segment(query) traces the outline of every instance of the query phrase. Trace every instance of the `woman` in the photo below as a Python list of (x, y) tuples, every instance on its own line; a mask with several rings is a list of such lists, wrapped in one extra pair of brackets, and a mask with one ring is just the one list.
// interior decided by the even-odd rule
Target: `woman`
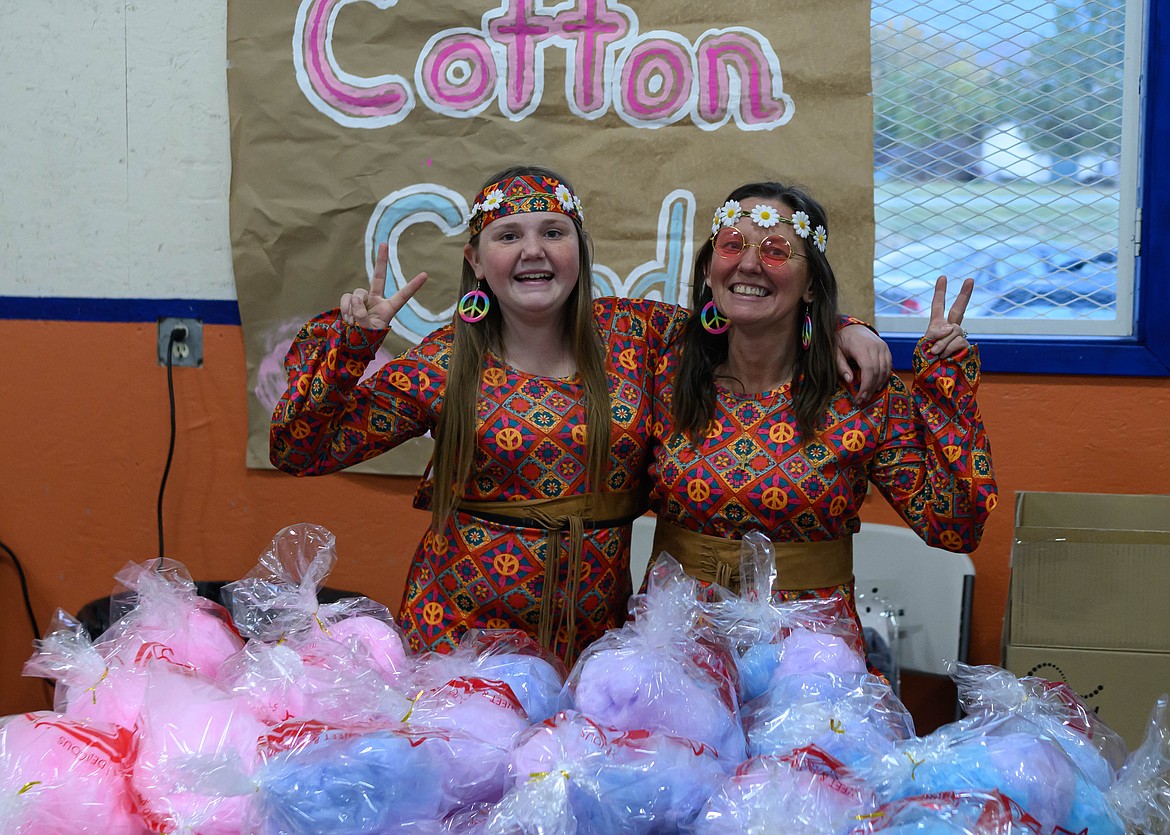
[(656, 393), (652, 501), (659, 513), (653, 554), (666, 550), (699, 579), (734, 588), (738, 585), (739, 540), (747, 531), (761, 531), (776, 543), (777, 594), (781, 599), (842, 594), (854, 619), (851, 535), (861, 527), (858, 515), (870, 481), (928, 544), (962, 553), (975, 548), (997, 497), (988, 444), (975, 398), (980, 366), (977, 348), (969, 344), (960, 323), (974, 283), (968, 278), (949, 313), (944, 313), (946, 279), (938, 280), (928, 327), (914, 354), (914, 381), (910, 390), (894, 375), (875, 397), (864, 399), (840, 384), (835, 366), (837, 284), (826, 255), (828, 223), (822, 206), (802, 191), (779, 183), (752, 183), (735, 190), (714, 217), (713, 234), (699, 252), (694, 269), (693, 301), (697, 311), (669, 351)]
[[(567, 181), (548, 169), (526, 166), (508, 169), (489, 179), (474, 202), (463, 266), (459, 315), (363, 382), (358, 382), (398, 311), (427, 278), (422, 273), (390, 298), (384, 298), (387, 252), (379, 248), (372, 287), (343, 295), (339, 309), (320, 315), (302, 328), (286, 359), (289, 387), (274, 411), (270, 448), (273, 465), (302, 476), (335, 471), (382, 453), (409, 438), (434, 431), (434, 473), (421, 484), (415, 506), (431, 509), (432, 525), (413, 557), (399, 618), (415, 650), (450, 651), (469, 627), (521, 627), (570, 662), (582, 647), (625, 619), (629, 585), (629, 524), (645, 509), (653, 370), (687, 314), (671, 304), (593, 296), (590, 241), (583, 228), (581, 205)], [(871, 368), (874, 336), (852, 326), (862, 347), (853, 352)], [(554, 594), (546, 594), (546, 576), (551, 577)]]

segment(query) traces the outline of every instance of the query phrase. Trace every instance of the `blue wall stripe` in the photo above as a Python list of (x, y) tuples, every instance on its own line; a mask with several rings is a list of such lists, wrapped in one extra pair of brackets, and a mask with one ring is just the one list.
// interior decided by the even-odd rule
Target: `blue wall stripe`
[(128, 299), (0, 296), (0, 319), (60, 321), (115, 322), (151, 322), (168, 317), (200, 319), (204, 324), (221, 325), (237, 325), (241, 323), (238, 306), (236, 300), (144, 299)]

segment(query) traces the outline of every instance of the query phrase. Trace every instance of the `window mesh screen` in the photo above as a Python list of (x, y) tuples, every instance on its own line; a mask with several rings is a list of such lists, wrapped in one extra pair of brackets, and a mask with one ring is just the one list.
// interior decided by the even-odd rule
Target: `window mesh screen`
[(960, 278), (973, 277), (977, 286), (966, 316), (969, 328), (1002, 333), (1034, 333), (1038, 322), (1061, 320), (1076, 334), (1078, 323), (1117, 319), (1119, 200), (1125, 43), (1125, 4), (1117, 0), (982, 2), (874, 0), (872, 66), (875, 102), (876, 313), (886, 328), (909, 331), (911, 319), (928, 317), (935, 278), (943, 273), (952, 281), (951, 296)]

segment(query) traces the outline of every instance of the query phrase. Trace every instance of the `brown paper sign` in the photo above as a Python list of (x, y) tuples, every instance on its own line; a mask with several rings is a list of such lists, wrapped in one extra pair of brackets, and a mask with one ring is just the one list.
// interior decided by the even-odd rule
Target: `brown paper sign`
[[(400, 314), (382, 351), (387, 358), (452, 318), (470, 203), (486, 178), (507, 165), (529, 162), (552, 167), (575, 185), (595, 247), (596, 283), (601, 293), (687, 302), (693, 253), (710, 233), (712, 215), (727, 193), (744, 182), (771, 178), (805, 185), (829, 210), (828, 252), (842, 286), (842, 309), (863, 317), (872, 313), (873, 195), (868, 1), (748, 0), (731, 4), (682, 4), (676, 0), (624, 3), (607, 0), (481, 0), (231, 0), (228, 9), (228, 83), (232, 138), (231, 231), (235, 276), (248, 360), (249, 466), (268, 467), (268, 418), (283, 387), (282, 355), (302, 321), (336, 305), (342, 293), (368, 284), (377, 244), (388, 241), (391, 255), (387, 294), (424, 269), (432, 278)], [(367, 472), (420, 474), (429, 454), (429, 440), (419, 439), (360, 467)]]

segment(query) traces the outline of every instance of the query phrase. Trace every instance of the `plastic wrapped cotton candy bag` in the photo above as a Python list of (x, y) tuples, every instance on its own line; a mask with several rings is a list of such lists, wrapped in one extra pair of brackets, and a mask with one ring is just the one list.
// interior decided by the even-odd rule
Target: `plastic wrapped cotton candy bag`
[(1127, 832), (1159, 833), (1170, 832), (1170, 694), (1164, 694), (1153, 707), (1143, 741), (1128, 758), (1108, 794), (1109, 803), (1124, 823)]
[(1059, 742), (1085, 776), (1103, 791), (1111, 785), (1127, 754), (1125, 741), (1104, 723), (1084, 701), (1065, 684), (1031, 676), (1019, 677), (1001, 668), (989, 665), (975, 666), (954, 662), (947, 666), (956, 685), (959, 699), (966, 714), (991, 722), (1009, 718), (1022, 727), (1050, 737)]
[(1009, 798), (997, 791), (970, 790), (908, 797), (885, 805), (866, 817), (863, 823), (849, 831), (849, 835), (869, 835), (880, 832), (884, 835), (995, 835), (1048, 835), (1039, 822), (1030, 816)]
[(392, 688), (372, 663), (364, 650), (349, 645), (315, 640), (306, 641), (303, 634), (296, 634), (285, 642), (274, 644), (251, 640), (241, 652), (224, 663), (217, 678), (220, 686), (249, 704), (255, 714), (266, 722), (277, 723), (292, 719), (315, 719), (327, 722), (348, 723), (387, 713), (399, 719), (409, 707), (405, 696)]
[(615, 630), (611, 630), (587, 648), (569, 675), (561, 700), (562, 707), (576, 709), (604, 725), (627, 730), (656, 730), (671, 736), (687, 738), (714, 748), (729, 771), (744, 758), (745, 743), (738, 715), (737, 682), (731, 652), (715, 633), (700, 628), (701, 611), (696, 597), (698, 586), (671, 557), (661, 555), (650, 571), (648, 592), (633, 601), (634, 620)]
[(750, 755), (781, 756), (813, 744), (850, 767), (872, 756), (893, 751), (896, 743), (914, 737), (913, 719), (885, 682), (869, 674), (832, 675), (825, 672), (805, 675), (788, 675), (776, 679), (766, 693), (744, 706), (742, 716)]
[(206, 787), (212, 772), (221, 769), (232, 774), (251, 775), (258, 760), (257, 746), (268, 728), (254, 716), (249, 706), (200, 677), (156, 665), (150, 672), (138, 735), (139, 748), (130, 779), (144, 817), (160, 831), (197, 832), (201, 835), (236, 835), (246, 803), (245, 797), (226, 796)]
[(224, 585), (221, 595), (240, 631), (246, 637), (271, 643), (284, 642), (296, 634), (302, 647), (310, 648), (303, 655), (328, 656), (338, 644), (365, 656), (386, 682), (394, 684), (413, 667), (402, 633), (387, 608), (364, 597), (350, 597), (325, 605), (318, 604), (318, 595), (336, 563), (336, 541), (333, 534), (321, 526), (302, 523), (285, 528), (274, 537), (270, 546), (260, 557), (257, 565), (243, 579)]
[(654, 833), (679, 831), (695, 818), (703, 802), (722, 781), (723, 767), (714, 752), (689, 741), (650, 731), (623, 731), (603, 726), (572, 710), (524, 732), (512, 753), (510, 771), (516, 786), (499, 805), (488, 827), (489, 833), (571, 831), (587, 835), (650, 835)]
[(867, 764), (862, 774), (871, 779), (883, 801), (936, 792), (996, 789), (1009, 797), (1051, 833), (1057, 825), (1073, 833), (1087, 828), (1095, 835), (1121, 835), (1122, 829), (1100, 791), (1084, 778), (1063, 748), (1053, 739), (1013, 730), (1009, 722), (1004, 729), (970, 717), (943, 727), (931, 735), (902, 743), (897, 751)]
[(383, 730), (335, 736), (323, 735), (316, 742), (273, 758), (257, 772), (258, 794), (248, 820), (256, 822), (248, 830), (263, 835), (360, 835), (398, 831), (398, 827), (436, 820), (453, 807), (445, 793), (442, 768), (431, 747), (402, 732)]
[(213, 678), (222, 663), (241, 649), (244, 641), (236, 631), (227, 612), (222, 606), (199, 596), (186, 568), (173, 560), (162, 558), (140, 564), (128, 563), (115, 577), (129, 591), (115, 596), (117, 609), (125, 611), (95, 643), (99, 651), (112, 662), (116, 659), (121, 666), (143, 666), (157, 661), (188, 669)]
[(757, 756), (742, 764), (707, 803), (692, 830), (695, 835), (753, 835), (764, 832), (783, 832), (792, 835), (817, 835), (844, 831), (860, 817), (873, 811), (876, 804), (875, 794), (840, 762), (814, 746), (810, 746), (783, 757)]
[(57, 610), (44, 638), (34, 641), (35, 652), (24, 665), (23, 674), (55, 680), (54, 706), (57, 711), (73, 719), (112, 724), (131, 730), (136, 726), (146, 684), (145, 670), (141, 666), (124, 666), (115, 653), (113, 659), (107, 659), (94, 645), (85, 626), (62, 610)]
[(133, 751), (132, 735), (124, 728), (105, 723), (72, 720), (57, 713), (43, 711), (0, 718), (0, 797), (7, 799), (0, 806), (1, 832), (35, 835), (82, 835), (89, 832), (104, 835), (136, 835), (145, 831), (145, 826), (133, 812), (126, 774)]
[(508, 755), (518, 735), (529, 726), (526, 714), (509, 686), (500, 681), (470, 677), (461, 677), (435, 685), (425, 687), (416, 694), (405, 720), (411, 732), (442, 736), (448, 743), (437, 755), (442, 757), (442, 774), (449, 794), (457, 798), (459, 805), (480, 802), (497, 802), (506, 791)]
[(867, 671), (864, 659), (848, 641), (840, 635), (799, 628), (788, 632), (781, 641), (774, 679), (793, 675), (830, 674), (839, 676), (864, 675)]
[[(742, 538), (740, 560), (740, 595), (733, 595), (714, 586), (703, 603), (705, 616), (717, 632), (725, 637), (734, 651), (739, 677), (741, 703), (745, 703), (763, 694), (774, 677), (795, 672), (827, 672), (837, 674), (866, 671), (856, 624), (848, 615), (849, 609), (843, 598), (779, 601), (772, 590), (776, 575), (776, 560), (773, 544), (759, 532), (749, 532)], [(778, 672), (784, 654), (788, 659), (785, 670)]]
[(530, 723), (542, 722), (556, 713), (567, 672), (562, 661), (521, 630), (509, 629), (472, 629), (464, 634), (456, 650), (448, 654), (428, 653), (418, 657), (418, 671), (411, 681), (422, 687), (432, 687), (457, 678), (475, 678), (500, 681), (507, 685), (518, 700)]

